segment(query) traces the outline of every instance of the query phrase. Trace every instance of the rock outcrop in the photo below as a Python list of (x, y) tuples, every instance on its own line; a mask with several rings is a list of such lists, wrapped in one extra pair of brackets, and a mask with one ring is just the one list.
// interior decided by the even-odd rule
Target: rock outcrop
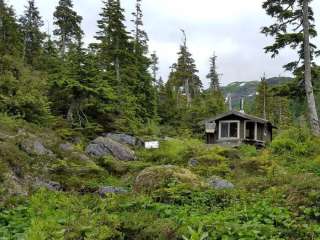
[(133, 136), (127, 134), (121, 133), (108, 133), (104, 136), (107, 137), (117, 142), (122, 144), (126, 144), (132, 146), (136, 146), (138, 143), (139, 142), (137, 138)]
[(42, 140), (37, 139), (33, 139), (32, 138), (28, 139), (25, 139), (21, 144), (21, 148), (22, 150), (30, 155), (44, 156), (48, 156), (52, 157), (54, 156), (53, 152), (45, 147), (41, 141)]
[(215, 176), (214, 176), (210, 178), (208, 182), (209, 187), (210, 187), (217, 190), (226, 189), (233, 189), (235, 185), (230, 182), (219, 177)]
[(99, 137), (93, 141), (88, 145), (86, 149), (86, 153), (90, 156), (95, 157), (102, 157), (106, 156), (111, 155), (120, 160), (129, 161), (135, 160), (135, 155), (133, 151), (126, 146), (115, 141), (110, 138), (106, 137)]
[(74, 151), (74, 146), (70, 143), (66, 142), (68, 143), (63, 143), (59, 145), (60, 150), (64, 151), (65, 152), (69, 152)]
[(96, 192), (102, 197), (104, 197), (109, 194), (124, 194), (129, 192), (125, 189), (120, 187), (109, 186), (105, 186), (107, 187), (102, 187)]
[(37, 179), (39, 178), (35, 179), (33, 186), (35, 188), (45, 188), (51, 191), (59, 191), (63, 190), (63, 189), (60, 183), (52, 181)]

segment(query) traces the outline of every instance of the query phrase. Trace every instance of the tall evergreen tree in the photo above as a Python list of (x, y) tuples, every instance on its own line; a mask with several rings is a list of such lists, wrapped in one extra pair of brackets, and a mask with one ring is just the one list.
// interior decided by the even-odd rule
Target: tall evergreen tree
[(217, 58), (217, 57), (214, 53), (213, 55), (210, 59), (210, 70), (208, 75), (207, 76), (207, 77), (210, 81), (210, 90), (215, 91), (213, 92), (218, 92), (220, 90), (219, 75), (217, 72), (216, 62)]
[(4, 0), (0, 0), (0, 55), (6, 55), (6, 54), (10, 55), (21, 56), (22, 48), (22, 40), (19, 26), (18, 26), (14, 10), (6, 4)]
[(257, 88), (257, 95), (255, 101), (256, 114), (260, 117), (266, 119), (271, 120), (272, 115), (271, 110), (272, 112), (271, 103), (271, 99), (270, 90), (268, 85), (267, 80), (264, 76), (261, 80), (261, 81)]
[(134, 41), (134, 52), (140, 54), (149, 52), (148, 51), (148, 36), (146, 32), (144, 31), (143, 26), (143, 18), (142, 5), (141, 7), (142, 0), (136, 0), (135, 12), (131, 13), (134, 17), (135, 18), (131, 21), (133, 22), (135, 27), (133, 31)]
[(124, 11), (121, 7), (119, 0), (106, 0), (102, 9), (101, 18), (98, 22), (98, 26), (99, 30), (97, 33), (96, 39), (99, 41), (98, 47), (98, 51), (100, 58), (101, 63), (101, 67), (106, 71), (114, 72), (116, 77), (116, 84), (120, 87), (121, 78), (121, 74), (122, 68), (124, 68), (128, 61), (133, 60), (132, 55), (130, 59), (129, 52), (129, 36), (124, 23), (125, 21)]
[(119, 97), (116, 102), (118, 106), (114, 115), (113, 121), (116, 127), (125, 131), (134, 131), (143, 120), (139, 118), (141, 107), (137, 104), (141, 102), (139, 93), (136, 89), (144, 85), (138, 79), (139, 74), (136, 57), (131, 39), (126, 29), (125, 22), (124, 11), (121, 7), (119, 0), (105, 0), (101, 15), (100, 13), (101, 18), (98, 22), (98, 26), (99, 30), (96, 37), (98, 41), (96, 45), (97, 59), (100, 71), (106, 73), (109, 77), (108, 79)]
[(60, 0), (56, 9), (54, 13), (54, 24), (58, 27), (54, 30), (53, 34), (59, 38), (58, 43), (60, 49), (60, 53), (63, 58), (70, 44), (75, 43), (83, 33), (80, 25), (83, 18), (77, 14), (73, 9), (73, 5), (72, 0)]
[[(69, 45), (69, 50), (66, 54), (64, 63), (56, 68), (56, 70), (51, 73), (52, 86), (51, 91), (53, 95), (54, 108), (57, 113), (64, 115), (73, 126), (85, 127), (89, 125), (91, 119), (99, 123), (99, 114), (105, 116), (105, 113), (111, 110), (112, 106), (111, 101), (114, 99), (113, 90), (110, 86), (108, 81), (104, 81), (103, 76), (98, 70), (96, 65), (95, 56), (83, 48), (83, 43), (80, 37), (76, 43)], [(98, 114), (89, 114), (93, 112)], [(110, 104), (110, 106), (105, 106)]]
[(172, 65), (172, 71), (169, 77), (170, 84), (174, 84), (176, 92), (180, 92), (186, 96), (187, 105), (190, 106), (193, 98), (200, 94), (202, 87), (202, 83), (198, 75), (197, 76), (198, 71), (196, 67), (194, 59), (193, 60), (192, 55), (188, 50), (186, 42), (186, 38), (185, 37), (183, 43), (180, 47), (180, 51), (178, 53), (178, 58), (177, 63)]
[(277, 96), (273, 95), (272, 98), (272, 111), (273, 118), (271, 119), (277, 127), (278, 126), (282, 128), (285, 128), (291, 125), (292, 123), (292, 115), (290, 111), (290, 105), (288, 97), (284, 96)]
[(133, 38), (135, 61), (135, 66), (137, 69), (137, 83), (134, 92), (136, 94), (138, 102), (140, 106), (140, 112), (138, 113), (143, 120), (144, 121), (148, 121), (155, 118), (156, 114), (157, 96), (155, 85), (153, 84), (154, 80), (149, 72), (150, 65), (152, 64), (151, 60), (146, 56), (148, 53), (148, 36), (143, 27), (143, 18), (142, 5), (141, 7), (142, 0), (136, 0), (136, 11), (132, 14), (134, 18), (132, 21), (135, 27), (133, 31)]
[(157, 82), (157, 74), (159, 70), (159, 66), (158, 68), (159, 63), (159, 59), (155, 51), (151, 54), (151, 69), (154, 82)]
[[(311, 70), (311, 65), (314, 58), (316, 47), (314, 44), (310, 43), (310, 39), (317, 35), (314, 24), (314, 14), (309, 4), (313, 0), (268, 0), (263, 3), (263, 8), (266, 10), (267, 14), (276, 19), (276, 23), (262, 29), (262, 33), (275, 37), (275, 43), (265, 48), (266, 52), (271, 52), (273, 57), (279, 53), (279, 50), (288, 46), (294, 49), (298, 48), (299, 60), (288, 64), (284, 67), (288, 70), (293, 70), (297, 75), (299, 71), (304, 71), (304, 78), (305, 92), (308, 106), (309, 122), (314, 134), (320, 135), (320, 128), (313, 88)], [(303, 66), (299, 66), (301, 60), (303, 60)]]
[(34, 0), (29, 0), (25, 10), (24, 15), (20, 19), (21, 27), (23, 35), (23, 60), (28, 64), (35, 66), (39, 60), (40, 54), (41, 54), (42, 46), (45, 35), (41, 32), (40, 28), (44, 25), (37, 7), (36, 8)]

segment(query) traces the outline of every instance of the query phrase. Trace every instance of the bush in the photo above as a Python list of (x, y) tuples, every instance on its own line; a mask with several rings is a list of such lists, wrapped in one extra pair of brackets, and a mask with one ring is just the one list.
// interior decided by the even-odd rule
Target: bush
[(244, 157), (252, 157), (257, 156), (258, 151), (257, 151), (256, 147), (251, 145), (245, 144), (244, 144), (239, 147), (239, 150), (243, 156)]
[(182, 163), (186, 161), (185, 156), (187, 149), (187, 147), (184, 141), (174, 139), (169, 141), (164, 141), (160, 143), (160, 147), (159, 149), (149, 150), (143, 150), (139, 152), (138, 153), (138, 159), (156, 163), (160, 164), (167, 164)]
[(33, 71), (23, 65), (23, 63), (5, 55), (0, 61), (0, 64), (11, 66), (9, 69), (5, 69), (3, 74), (0, 75), (0, 107), (1, 111), (11, 116), (20, 117), (30, 122), (44, 123), (51, 119), (51, 116), (49, 106), (49, 102), (46, 96), (47, 86), (47, 80), (44, 75), (39, 72)]
[(170, 164), (187, 165), (189, 160), (193, 158), (204, 164), (212, 165), (216, 165), (226, 159), (223, 155), (226, 149), (217, 146), (213, 147), (209, 147), (204, 144), (199, 140), (195, 139), (183, 139), (185, 140), (172, 139), (174, 140), (164, 141), (160, 143), (160, 148), (152, 150), (143, 150), (138, 153), (138, 159), (148, 161), (154, 162), (160, 164)]
[(182, 168), (170, 165), (164, 166), (156, 166), (147, 168), (140, 173), (137, 177), (135, 181), (134, 188), (136, 192), (142, 192), (149, 193), (157, 189), (168, 187), (168, 186), (181, 183), (186, 184), (191, 187), (199, 187), (203, 185), (203, 184), (200, 178), (187, 169)]
[(293, 160), (293, 161), (297, 160), (302, 157), (309, 157), (319, 152), (320, 139), (312, 137), (312, 134), (306, 129), (291, 128), (291, 129), (284, 131), (278, 136), (274, 140), (271, 145), (272, 154), (273, 153), (282, 157), (288, 160)]

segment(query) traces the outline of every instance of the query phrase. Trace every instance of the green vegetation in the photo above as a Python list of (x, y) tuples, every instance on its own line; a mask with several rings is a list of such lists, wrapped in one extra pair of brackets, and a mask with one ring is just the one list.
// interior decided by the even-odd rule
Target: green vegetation
[[(147, 34), (144, 30), (141, 0), (136, 0), (132, 23), (135, 29), (129, 33), (121, 0), (105, 0), (99, 17), (96, 41), (87, 45), (83, 43), (82, 17), (74, 9), (72, 0), (60, 0), (54, 14), (54, 37), (42, 32), (43, 23), (34, 0), (29, 0), (23, 16), (18, 19), (13, 9), (4, 0), (0, 1), (0, 240), (84, 239), (105, 240), (147, 240), (151, 239), (182, 240), (270, 239), (274, 240), (295, 239), (320, 239), (320, 138), (309, 130), (304, 117), (316, 108), (307, 110), (306, 97), (299, 84), (303, 81), (303, 70), (292, 63), (286, 66), (294, 69), (294, 80), (283, 78), (264, 79), (261, 83), (235, 83), (221, 89), (215, 54), (211, 58), (209, 72), (210, 88), (204, 89), (184, 31), (184, 39), (168, 80), (158, 78), (159, 60), (155, 52), (149, 57)], [(245, 145), (236, 149), (204, 145), (203, 140), (203, 126), (199, 126), (199, 121), (225, 111), (225, 94), (231, 92), (250, 96), (249, 111), (261, 117), (266, 117), (279, 126), (274, 141), (263, 150)], [(278, 23), (285, 19), (301, 28), (302, 8), (306, 0), (267, 0), (263, 7)], [(265, 51), (275, 54), (284, 46), (299, 47), (302, 60), (304, 44), (301, 32), (287, 35), (287, 27), (276, 24), (263, 29), (264, 33), (277, 37), (274, 45), (267, 47)], [(160, 140), (160, 149), (142, 149), (140, 139)], [(101, 135), (112, 133), (124, 133), (128, 145)], [(319, 87), (320, 68), (313, 64), (312, 73), (315, 87)], [(120, 161), (119, 154), (134, 161)], [(315, 26), (311, 25), (310, 34), (316, 36)], [(317, 122), (315, 117), (311, 125), (316, 129)], [(316, 46), (310, 45), (312, 57)], [(99, 136), (104, 141), (91, 141)], [(312, 11), (309, 18), (312, 24), (313, 18)], [(316, 91), (316, 100), (320, 95)]]
[[(33, 156), (25, 153), (19, 146), (26, 136), (3, 139), (0, 144), (1, 160), (0, 239), (7, 239), (179, 239), (316, 239), (320, 237), (319, 219), (320, 188), (318, 183), (320, 179), (319, 143), (320, 139), (313, 137), (307, 129), (291, 128), (280, 133), (271, 145), (262, 150), (257, 150), (253, 147), (244, 145), (237, 149), (204, 146), (201, 141), (193, 139), (175, 139), (161, 142), (161, 149), (149, 150), (137, 149), (137, 161), (123, 162), (111, 157), (82, 160), (78, 154), (83, 154), (81, 145), (77, 146), (72, 154), (61, 150), (57, 145), (64, 141), (52, 130), (1, 115), (1, 133), (12, 136), (23, 128), (28, 135), (36, 136), (40, 139), (44, 136), (50, 136), (44, 146), (54, 151), (55, 156)], [(209, 183), (212, 176), (218, 176), (231, 182), (236, 186), (232, 189), (214, 189)], [(129, 192), (120, 194), (111, 193), (101, 197), (95, 192), (102, 186), (113, 186), (124, 187)], [(35, 188), (33, 181), (37, 178), (60, 183), (63, 188), (59, 191), (50, 190), (44, 185)]]

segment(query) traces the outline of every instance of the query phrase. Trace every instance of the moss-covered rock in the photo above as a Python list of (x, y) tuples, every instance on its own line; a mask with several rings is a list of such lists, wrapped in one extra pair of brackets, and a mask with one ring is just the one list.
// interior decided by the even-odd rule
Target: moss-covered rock
[(169, 186), (171, 184), (180, 183), (189, 185), (191, 188), (195, 188), (200, 187), (204, 185), (200, 177), (192, 173), (190, 170), (183, 168), (171, 165), (163, 165), (161, 166), (157, 166), (149, 167), (143, 170), (136, 178), (134, 185), (134, 190), (137, 192), (144, 192), (148, 193), (154, 190), (165, 187)]

